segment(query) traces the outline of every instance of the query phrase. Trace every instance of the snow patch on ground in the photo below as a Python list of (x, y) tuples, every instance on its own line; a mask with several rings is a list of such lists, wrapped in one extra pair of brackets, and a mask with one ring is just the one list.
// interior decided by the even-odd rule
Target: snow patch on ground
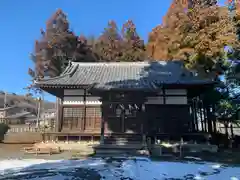
[(122, 179), (131, 180), (164, 180), (168, 179), (191, 180), (240, 180), (240, 167), (227, 166), (222, 164), (201, 162), (174, 162), (156, 161), (152, 161), (147, 158), (135, 158), (127, 159), (122, 158), (112, 159), (91, 158), (86, 160), (44, 160), (34, 159), (4, 160), (0, 161), (0, 180), (14, 179), (23, 180), (27, 179), (32, 180), (44, 179), (53, 180), (75, 179), (96, 180), (118, 180)]

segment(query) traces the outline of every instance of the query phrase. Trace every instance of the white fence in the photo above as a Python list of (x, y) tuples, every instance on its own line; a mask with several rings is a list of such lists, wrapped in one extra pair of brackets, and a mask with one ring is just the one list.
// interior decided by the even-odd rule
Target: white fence
[(8, 131), (8, 133), (14, 133), (29, 132), (38, 132), (38, 129), (34, 127), (11, 127)]

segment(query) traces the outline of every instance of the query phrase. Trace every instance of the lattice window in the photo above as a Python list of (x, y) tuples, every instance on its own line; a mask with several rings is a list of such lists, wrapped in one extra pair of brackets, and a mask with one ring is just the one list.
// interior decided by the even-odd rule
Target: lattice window
[(90, 128), (91, 129), (96, 127), (100, 121), (99, 120), (101, 117), (102, 116), (101, 111), (101, 107), (87, 107), (86, 110), (86, 128)]
[(64, 108), (63, 116), (66, 117), (72, 117), (72, 108)]
[(66, 128), (70, 128), (70, 129), (79, 127), (84, 116), (84, 109), (81, 107), (77, 107), (71, 108), (73, 107), (69, 108), (65, 107), (63, 111), (63, 118), (64, 116), (63, 123), (63, 127)]
[(101, 116), (102, 118), (102, 112), (101, 107), (96, 107), (95, 110), (95, 116), (100, 118)]
[(95, 117), (95, 108), (93, 107), (87, 107), (86, 112), (86, 117)]

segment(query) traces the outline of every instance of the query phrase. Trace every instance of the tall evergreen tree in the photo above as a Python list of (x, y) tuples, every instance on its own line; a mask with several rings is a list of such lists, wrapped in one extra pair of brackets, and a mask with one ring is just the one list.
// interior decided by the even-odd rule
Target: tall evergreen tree
[(32, 52), (32, 59), (34, 63), (35, 68), (34, 70), (30, 69), (29, 70), (29, 74), (34, 78), (32, 79), (38, 78), (42, 78), (45, 76), (55, 76), (60, 74), (62, 66), (62, 62), (65, 58), (60, 59), (55, 57), (62, 57), (63, 55), (63, 47), (59, 47), (66, 44), (67, 43), (63, 44), (62, 41), (66, 40), (66, 37), (73, 37), (71, 36), (71, 32), (67, 29), (69, 29), (69, 25), (66, 16), (61, 10), (57, 10), (49, 20), (47, 21), (46, 26), (46, 31), (45, 31), (41, 29), (41, 39), (36, 41), (35, 46), (35, 50), (33, 54)]
[(124, 24), (123, 25), (122, 29), (123, 47), (123, 52), (121, 58), (122, 61), (141, 61), (145, 60), (146, 56), (145, 55), (145, 49), (144, 42), (137, 33), (135, 24), (130, 20), (129, 20)]
[(105, 28), (102, 34), (98, 39), (95, 45), (95, 49), (94, 49), (100, 59), (100, 61), (120, 61), (120, 57), (121, 57), (123, 52), (122, 49), (123, 45), (123, 41), (121, 36), (118, 30), (116, 23), (113, 21), (109, 21), (107, 28)]
[(150, 34), (147, 49), (149, 55), (150, 55), (155, 59), (164, 59), (169, 60), (173, 59), (178, 60), (184, 60), (188, 68), (196, 70), (200, 75), (206, 76), (215, 77), (216, 73), (220, 73), (225, 66), (224, 57), (224, 48), (226, 45), (230, 45), (234, 47), (239, 47), (239, 43), (236, 37), (236, 34), (232, 23), (229, 19), (227, 8), (215, 6), (208, 7), (204, 7), (201, 5), (194, 5), (191, 11), (184, 11), (184, 6), (175, 0), (175, 8), (170, 8), (166, 16), (162, 25), (155, 28)]
[[(238, 85), (240, 81), (240, 51), (239, 47), (234, 47), (230, 46), (231, 49), (228, 53), (228, 58), (231, 62), (231, 65), (228, 71), (227, 76), (230, 79), (235, 80)], [(228, 6), (230, 21), (232, 21), (233, 24), (235, 28), (235, 32), (238, 40), (240, 43), (240, 3), (236, 1), (228, 1)]]
[(137, 34), (136, 27), (133, 21), (129, 20), (122, 26), (122, 30), (120, 34), (118, 27), (114, 21), (110, 21), (107, 28), (105, 28), (103, 33), (97, 40), (94, 44), (93, 47), (94, 51), (100, 59), (100, 61), (133, 61), (141, 61), (145, 59), (145, 48), (143, 40), (141, 40), (140, 36)]
[(85, 62), (86, 61), (98, 61), (92, 52), (91, 47), (87, 43), (86, 38), (82, 36), (76, 36), (73, 32), (69, 30), (69, 23), (66, 16), (62, 10), (57, 10), (50, 19), (46, 22), (46, 31), (41, 30), (41, 34), (42, 36), (40, 40), (36, 41), (35, 46), (35, 50), (32, 54), (32, 59), (34, 63), (34, 69), (29, 68), (29, 74), (33, 80), (41, 78), (48, 76), (53, 77), (58, 75), (64, 70), (67, 65), (69, 61)]

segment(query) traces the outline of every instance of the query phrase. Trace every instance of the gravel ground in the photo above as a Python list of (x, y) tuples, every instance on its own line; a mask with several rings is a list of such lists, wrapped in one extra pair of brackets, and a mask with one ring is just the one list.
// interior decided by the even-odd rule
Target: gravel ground
[(24, 153), (22, 149), (25, 147), (32, 147), (32, 145), (30, 144), (0, 144), (0, 160), (5, 159), (32, 159), (30, 158), (41, 159), (53, 160), (62, 159), (71, 159), (74, 154), (75, 154), (74, 152), (66, 151), (59, 154), (47, 155), (40, 155), (28, 154)]

